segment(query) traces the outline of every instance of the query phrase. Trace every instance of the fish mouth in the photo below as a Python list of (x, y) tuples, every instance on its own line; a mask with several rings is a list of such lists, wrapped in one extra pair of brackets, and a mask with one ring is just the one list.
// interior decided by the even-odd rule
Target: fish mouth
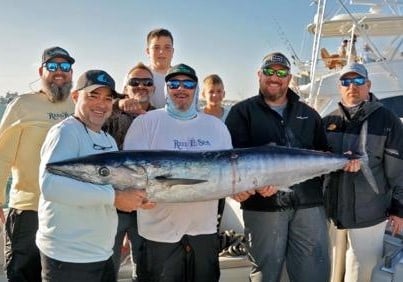
[(83, 180), (83, 179), (82, 175), (77, 175), (73, 173), (70, 172), (70, 173), (61, 168), (50, 165), (46, 165), (46, 170), (51, 173), (57, 175), (65, 177), (72, 178), (79, 181), (84, 182), (88, 182), (96, 184), (101, 184), (103, 183), (98, 183), (93, 181), (89, 179)]
[(46, 170), (51, 173), (54, 174), (64, 176), (70, 176), (70, 174), (67, 174), (64, 170), (60, 169), (57, 167), (50, 165), (46, 165)]

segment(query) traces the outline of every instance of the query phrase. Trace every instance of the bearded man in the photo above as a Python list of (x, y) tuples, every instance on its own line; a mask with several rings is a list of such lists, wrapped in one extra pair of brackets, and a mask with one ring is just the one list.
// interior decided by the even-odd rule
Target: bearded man
[(7, 180), (11, 171), (12, 181), (8, 204), (9, 210), (6, 220), (2, 209), (0, 209), (0, 219), (5, 225), (5, 266), (8, 281), (41, 281), (41, 268), (39, 251), (35, 244), (35, 237), (38, 227), (39, 176), (40, 150), (43, 142), (50, 127), (72, 114), (74, 110), (74, 105), (71, 99), (68, 99), (72, 86), (72, 66), (75, 61), (65, 49), (58, 47), (51, 47), (43, 51), (42, 63), (39, 69), (41, 84), (41, 91), (21, 95), (8, 105), (0, 124), (0, 202), (3, 206), (7, 204), (4, 197)]

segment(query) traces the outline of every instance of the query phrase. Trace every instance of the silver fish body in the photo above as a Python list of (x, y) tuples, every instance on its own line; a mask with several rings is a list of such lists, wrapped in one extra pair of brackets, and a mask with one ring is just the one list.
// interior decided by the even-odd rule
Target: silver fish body
[(338, 170), (344, 167), (349, 160), (346, 156), (316, 151), (276, 146), (265, 146), (261, 147), (215, 151), (196, 152), (162, 151), (127, 151), (111, 152), (83, 157), (47, 164), (47, 170), (52, 173), (69, 177), (82, 181), (100, 184), (112, 184), (115, 189), (124, 189), (128, 188), (145, 189), (150, 200), (157, 202), (186, 202), (218, 199), (251, 189), (272, 185), (277, 186), (280, 190), (291, 191), (288, 187), (312, 178)]

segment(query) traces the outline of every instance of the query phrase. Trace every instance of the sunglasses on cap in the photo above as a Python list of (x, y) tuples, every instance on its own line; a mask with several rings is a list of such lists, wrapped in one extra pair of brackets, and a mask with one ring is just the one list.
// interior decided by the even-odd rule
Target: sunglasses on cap
[(274, 76), (272, 75), (276, 74), (276, 76), (280, 78), (284, 78), (288, 76), (289, 74), (289, 70), (279, 69), (281, 70), (276, 70), (269, 68), (263, 68), (262, 71), (266, 76)]
[(341, 85), (345, 87), (347, 87), (351, 85), (352, 83), (357, 86), (361, 86), (365, 84), (366, 80), (364, 77), (358, 76), (360, 77), (350, 78), (340, 79)]
[(148, 78), (138, 78), (132, 77), (134, 78), (130, 78), (127, 83), (129, 86), (136, 87), (140, 86), (140, 84), (145, 87), (150, 87), (154, 85), (153, 80), (154, 79)]
[(167, 87), (170, 89), (177, 89), (181, 86), (185, 89), (193, 89), (196, 87), (197, 83), (196, 81), (190, 80), (168, 80), (167, 83)]
[(61, 63), (55, 62), (47, 62), (43, 64), (49, 72), (55, 72), (59, 69), (63, 72), (68, 72), (71, 70), (72, 64), (68, 62), (59, 62)]

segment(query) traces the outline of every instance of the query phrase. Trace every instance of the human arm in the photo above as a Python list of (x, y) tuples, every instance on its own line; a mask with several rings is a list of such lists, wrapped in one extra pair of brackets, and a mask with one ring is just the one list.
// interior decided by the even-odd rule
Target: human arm
[(261, 196), (265, 197), (269, 197), (277, 193), (278, 191), (278, 190), (275, 186), (269, 185), (270, 186), (261, 187), (263, 188), (256, 189), (256, 193), (257, 191)]
[(41, 149), (41, 156), (39, 180), (42, 197), (47, 201), (57, 202), (62, 204), (76, 206), (111, 205), (114, 203), (114, 191), (111, 185), (97, 185), (76, 180), (72, 178), (56, 175), (51, 173), (46, 170), (46, 164), (50, 162), (54, 162), (93, 153), (93, 150), (90, 143), (82, 136), (82, 132), (76, 127), (63, 124), (52, 127), (49, 132)]
[(17, 98), (8, 104), (2, 117), (0, 124), (0, 189), (0, 204), (3, 205), (5, 204), (5, 192), (7, 184), (8, 179), (10, 175), (12, 165), (15, 160), (18, 147), (18, 141), (21, 135), (21, 128), (17, 126), (11, 126), (18, 121), (18, 115), (20, 110), (19, 103), (19, 99)]
[(251, 196), (256, 194), (257, 193), (261, 195), (263, 197), (269, 197), (277, 193), (278, 191), (278, 189), (274, 186), (271, 185), (263, 187), (257, 189), (253, 189), (235, 194), (231, 197), (235, 200), (239, 202), (242, 202), (246, 200)]
[(130, 98), (126, 97), (121, 99), (116, 99), (116, 103), (118, 108), (122, 111), (127, 113), (132, 114), (138, 115), (146, 113), (146, 111), (142, 109), (141, 105), (139, 102), (137, 98)]
[(256, 193), (254, 189), (252, 189), (247, 191), (246, 191), (235, 194), (230, 197), (234, 199), (234, 200), (238, 202), (242, 202), (248, 199), (248, 198)]
[(149, 209), (154, 207), (156, 203), (150, 202), (148, 201), (146, 197), (147, 196), (145, 191), (144, 190), (132, 189), (126, 189), (121, 191), (117, 190), (115, 192), (115, 199), (114, 204), (117, 209), (127, 212), (132, 212), (130, 211), (136, 210), (140, 208), (145, 209)]
[(0, 153), (1, 151), (0, 158), (0, 201), (1, 205), (4, 205), (6, 200), (5, 197), (5, 193), (7, 185), (8, 180), (10, 175), (11, 169), (15, 161), (18, 149), (19, 140), (21, 136), (22, 131), (20, 126), (12, 126), (7, 129), (0, 134)]

